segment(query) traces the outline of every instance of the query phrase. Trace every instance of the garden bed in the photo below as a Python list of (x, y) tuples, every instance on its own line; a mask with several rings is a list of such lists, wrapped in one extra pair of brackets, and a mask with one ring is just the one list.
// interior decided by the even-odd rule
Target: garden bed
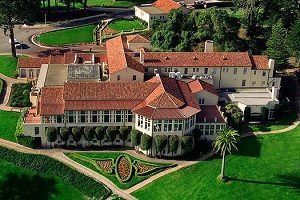
[(67, 156), (73, 160), (99, 173), (103, 175), (109, 179), (118, 187), (122, 189), (127, 189), (157, 173), (158, 173), (168, 168), (175, 166), (170, 164), (164, 163), (154, 163), (143, 161), (127, 154), (115, 152), (108, 152), (100, 153), (66, 153)]
[(16, 83), (12, 85), (12, 88), (9, 100), (9, 105), (12, 107), (29, 107), (33, 104), (30, 101), (30, 92), (32, 87), (32, 83), (30, 82), (28, 83)]

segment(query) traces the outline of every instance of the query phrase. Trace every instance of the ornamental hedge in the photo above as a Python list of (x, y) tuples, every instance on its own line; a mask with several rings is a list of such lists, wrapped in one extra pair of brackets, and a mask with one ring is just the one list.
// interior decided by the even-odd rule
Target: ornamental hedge
[(28, 108), (23, 108), (21, 111), (20, 117), (19, 118), (17, 122), (15, 133), (15, 137), (17, 137), (23, 134), (23, 120), (28, 111)]
[(32, 85), (32, 83), (30, 82), (28, 83), (16, 83), (12, 85), (11, 95), (10, 96), (9, 103), (11, 107), (31, 107), (32, 105), (32, 103), (30, 101), (30, 92)]
[(0, 79), (0, 102), (2, 98), (2, 94), (4, 87), (4, 83), (2, 79)]
[(124, 154), (125, 155), (121, 155), (117, 158), (115, 166), (116, 167), (115, 171), (117, 179), (121, 182), (126, 182), (130, 180), (132, 176), (133, 172), (132, 162), (129, 156)]
[(96, 199), (105, 199), (112, 193), (105, 186), (91, 178), (86, 176), (83, 174), (67, 166), (60, 162), (46, 156), (21, 153), (2, 147), (0, 147), (0, 155), (1, 159), (12, 163), (19, 167), (32, 170), (38, 173), (43, 173), (47, 175), (57, 177), (61, 179), (75, 188), (83, 194), (91, 198), (93, 197)]
[(30, 136), (26, 136), (20, 135), (22, 136), (18, 136), (16, 137), (17, 143), (18, 143), (24, 146), (31, 148), (36, 148), (35, 142), (35, 138), (34, 138)]

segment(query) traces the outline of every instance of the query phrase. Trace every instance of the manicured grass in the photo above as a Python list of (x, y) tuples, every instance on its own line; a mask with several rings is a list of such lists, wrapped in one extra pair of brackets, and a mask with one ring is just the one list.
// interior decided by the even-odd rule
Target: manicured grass
[(95, 29), (96, 25), (85, 25), (87, 26), (83, 26), (69, 29), (60, 30), (51, 32), (44, 33), (37, 37), (38, 41), (45, 45), (50, 45), (57, 46), (70, 44), (83, 43), (89, 43), (94, 42), (93, 35), (93, 30)]
[[(109, 0), (88, 0), (88, 2), (87, 2), (89, 7), (93, 7), (98, 6), (103, 7), (101, 6), (108, 7), (123, 7), (125, 8), (133, 6), (137, 4), (150, 3), (155, 1), (153, 0), (119, 0), (115, 1)], [(81, 8), (83, 7), (82, 4), (75, 4), (76, 8)], [(51, 6), (53, 6), (54, 8), (55, 2), (54, 4), (55, 0), (51, 0)], [(64, 4), (60, 3), (59, 2), (59, 6), (64, 6)]]
[(17, 122), (20, 115), (20, 113), (14, 112), (4, 111), (0, 110), (0, 138), (14, 142), (16, 142), (16, 139), (14, 135), (16, 127)]
[(294, 123), (297, 118), (297, 113), (294, 111), (287, 111), (282, 113), (281, 119), (275, 122), (271, 122), (267, 124), (261, 125), (260, 124), (254, 125), (250, 125), (248, 126), (250, 130), (251, 130), (254, 132), (260, 131), (262, 132), (266, 132), (283, 129), (286, 128)]
[(62, 179), (43, 174), (44, 173), (38, 173), (32, 170), (22, 168), (17, 166), (10, 162), (0, 159), (0, 195), (1, 199), (27, 199), (36, 200), (40, 199), (63, 200), (83, 200), (84, 198), (82, 194), (74, 188), (68, 184), (63, 181)]
[[(86, 176), (56, 160), (53, 159), (46, 156), (21, 153), (17, 152), (13, 150), (2, 147), (0, 147), (0, 156), (1, 160), (11, 163), (20, 168), (31, 170), (36, 173), (57, 179), (58, 180), (62, 180), (65, 185), (60, 187), (65, 188), (68, 184), (69, 189), (68, 190), (72, 189), (78, 191), (74, 193), (80, 195), (78, 199), (82, 199), (83, 196), (92, 197), (96, 199), (106, 199), (110, 195), (110, 191), (103, 185), (91, 178)], [(43, 184), (41, 181), (40, 186), (44, 189), (48, 189), (53, 187), (54, 183)], [(69, 197), (67, 198), (71, 200), (74, 194), (70, 193), (71, 194), (64, 194)], [(20, 199), (32, 199), (34, 198), (17, 198)], [(39, 198), (44, 200), (45, 198)], [(64, 199), (63, 197), (59, 199)], [(1, 190), (0, 195), (1, 197)]]
[[(126, 155), (130, 157), (132, 161), (136, 160), (148, 163), (157, 165), (161, 167), (166, 167), (171, 166), (170, 164), (160, 163), (152, 163), (140, 160), (134, 157), (127, 154), (115, 152), (103, 152), (99, 153), (66, 153), (67, 156), (73, 160), (97, 172), (103, 175), (113, 182), (116, 186), (122, 189), (126, 189), (131, 187), (144, 180), (155, 174), (164, 170), (166, 168), (159, 169), (152, 173), (144, 176), (138, 176), (134, 175), (135, 173), (136, 172), (132, 172), (134, 173), (131, 179), (127, 182), (120, 182), (116, 176), (114, 172), (113, 174), (106, 173), (98, 169), (93, 162), (94, 159), (100, 159), (98, 160), (105, 159), (114, 159), (114, 162), (121, 155)], [(85, 160), (83, 160), (87, 158), (91, 158), (90, 159), (89, 161)]]
[(15, 75), (17, 64), (17, 58), (12, 58), (11, 55), (0, 55), (0, 73), (6, 76), (10, 77), (14, 77)]
[(108, 24), (108, 27), (112, 29), (117, 32), (126, 31), (132, 31), (133, 29), (137, 30), (141, 30), (145, 28), (144, 27), (140, 22), (136, 20), (126, 19), (118, 19), (114, 20)]
[(299, 168), (300, 164), (300, 126), (287, 133), (270, 135), (254, 136), (242, 140), (239, 152), (227, 158), (226, 175), (232, 179), (225, 184), (216, 179), (220, 172), (221, 160), (218, 158), (214, 158), (199, 163), (184, 169), (167, 175), (155, 181), (132, 194), (139, 199), (226, 199), (284, 199), (288, 200), (295, 199), (299, 199), (300, 183), (300, 172)]

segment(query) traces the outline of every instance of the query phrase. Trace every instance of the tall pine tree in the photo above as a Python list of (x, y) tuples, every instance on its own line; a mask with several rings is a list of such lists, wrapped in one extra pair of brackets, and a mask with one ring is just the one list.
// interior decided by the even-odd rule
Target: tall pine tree
[(296, 58), (299, 66), (300, 60), (300, 19), (298, 19), (293, 25), (291, 29), (288, 34), (288, 44), (291, 50), (291, 52)]
[(280, 70), (284, 69), (287, 65), (287, 60), (289, 56), (289, 54), (287, 42), (287, 30), (284, 28), (282, 20), (278, 20), (276, 24), (273, 25), (271, 35), (267, 42), (267, 48), (265, 52), (266, 55), (270, 58), (275, 60), (275, 68), (279, 70)]

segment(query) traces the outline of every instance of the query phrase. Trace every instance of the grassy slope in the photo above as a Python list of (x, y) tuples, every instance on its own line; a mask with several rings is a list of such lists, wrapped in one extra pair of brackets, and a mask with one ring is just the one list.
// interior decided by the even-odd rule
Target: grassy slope
[(135, 20), (122, 19), (118, 19), (113, 21), (107, 26), (115, 31), (119, 32), (124, 31), (132, 31), (133, 29), (138, 30), (143, 29), (144, 27), (139, 21)]
[(37, 39), (42, 43), (46, 45), (63, 45), (67, 44), (84, 43), (88, 43), (93, 42), (93, 31), (96, 26), (97, 25), (85, 25), (87, 26), (82, 26), (80, 27), (62, 30), (41, 34)]
[(4, 111), (0, 110), (0, 138), (14, 142), (16, 142), (16, 139), (14, 135), (17, 122), (20, 115), (21, 114), (16, 112), (12, 112)]
[(165, 176), (137, 191), (132, 194), (140, 199), (229, 199), (299, 199), (300, 181), (300, 172), (299, 168), (300, 164), (300, 126), (288, 133), (276, 135), (268, 135), (248, 138), (242, 141), (240, 148), (239, 154), (230, 156), (227, 160), (227, 176), (235, 178), (226, 184), (220, 182), (215, 178), (219, 175), (221, 159), (213, 159), (199, 163), (187, 168)]
[[(103, 175), (109, 179), (118, 187), (122, 189), (126, 189), (131, 187), (144, 180), (148, 178), (153, 175), (154, 174), (152, 174), (148, 176), (133, 176), (129, 182), (124, 183), (120, 183), (115, 174), (110, 174), (104, 173), (98, 170), (95, 166), (88, 162), (84, 161), (83, 161), (80, 159), (72, 156), (72, 154), (67, 154), (69, 153), (65, 154), (75, 161), (99, 173)], [(86, 157), (93, 158), (103, 159), (112, 158), (116, 160), (119, 155), (124, 155), (124, 153), (112, 152), (103, 152), (99, 153), (78, 153), (81, 155)], [(130, 156), (132, 160), (140, 160), (138, 159), (137, 159), (129, 155)], [(160, 163), (159, 165), (164, 166), (169, 165)], [(162, 170), (155, 172), (157, 173), (161, 171), (163, 171)]]
[(62, 180), (58, 178), (54, 178), (51, 176), (35, 172), (31, 170), (25, 169), (17, 166), (9, 162), (0, 159), (0, 198), (7, 199), (7, 194), (11, 200), (17, 197), (20, 197), (15, 199), (33, 199), (31, 200), (40, 199), (67, 200), (81, 200), (85, 198), (74, 188), (66, 183)]
[(17, 64), (17, 60), (16, 58), (12, 58), (11, 55), (0, 55), (0, 73), (6, 76), (10, 77), (14, 77), (16, 69)]

